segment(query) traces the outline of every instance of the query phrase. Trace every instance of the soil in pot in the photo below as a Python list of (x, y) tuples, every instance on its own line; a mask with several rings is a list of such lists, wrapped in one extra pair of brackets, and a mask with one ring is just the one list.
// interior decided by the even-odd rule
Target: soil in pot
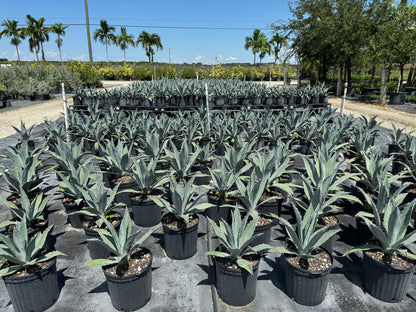
[(115, 309), (125, 311), (134, 311), (139, 309), (146, 305), (150, 301), (152, 294), (152, 272), (151, 268), (152, 262), (152, 254), (147, 248), (139, 248), (133, 252), (128, 266), (113, 265), (104, 267), (103, 270), (107, 281), (108, 289), (112, 304)]
[[(155, 204), (151, 198), (147, 197), (143, 198), (142, 196), (132, 193), (130, 199), (131, 204), (128, 206), (131, 208), (133, 216), (133, 220), (136, 225), (143, 227), (151, 227), (156, 225), (160, 223), (160, 221), (162, 214), (162, 208)], [(152, 196), (159, 196), (161, 197), (166, 193), (161, 189), (157, 189)]]
[(168, 213), (163, 215), (161, 220), (163, 227), (165, 254), (170, 258), (178, 260), (183, 260), (192, 257), (197, 251), (197, 244), (199, 217), (195, 214), (190, 215), (190, 222), (187, 223), (181, 220), (178, 220), (172, 213)]
[[(260, 201), (259, 207), (257, 209), (260, 214), (267, 215), (271, 213), (278, 215), (280, 215), (282, 204), (284, 200), (284, 195), (280, 192), (274, 189), (272, 189), (268, 192), (266, 192), (261, 196)], [(278, 197), (277, 199), (269, 201), (265, 203), (260, 203), (272, 197), (274, 196)], [(278, 224), (277, 219), (273, 219), (273, 223), (274, 225)]]
[(363, 253), (363, 267), (364, 271), (363, 278), (363, 285), (366, 291), (376, 298), (386, 302), (399, 302), (405, 297), (410, 283), (416, 267), (416, 261), (408, 259), (400, 255), (389, 255), (385, 254), (380, 251), (367, 251)]
[(254, 233), (254, 235), (261, 234), (260, 236), (254, 239), (251, 243), (252, 247), (260, 244), (269, 244), (271, 239), (271, 229), (274, 224), (275, 219), (267, 216), (260, 215), (259, 219), (256, 226)]
[[(85, 232), (87, 239), (94, 238), (99, 239), (99, 234), (94, 230), (99, 228), (96, 224), (96, 218), (87, 216), (84, 216), (83, 219), (82, 226)], [(89, 252), (92, 259), (103, 259), (107, 258), (110, 254), (108, 250), (98, 243), (91, 241), (87, 241)], [(120, 213), (115, 212), (112, 216), (108, 217), (108, 221), (112, 223), (112, 224), (117, 230), (120, 225), (122, 217)], [(101, 228), (106, 228), (104, 224)]]
[(332, 267), (333, 261), (332, 257), (328, 252), (321, 248), (316, 253), (314, 258), (301, 259), (297, 256), (289, 255), (284, 256), (285, 261), (286, 263), (285, 274), (286, 294), (297, 303), (308, 306), (315, 306), (320, 304), (325, 298), (329, 274)]
[[(13, 275), (2, 277), (14, 308), (14, 311), (19, 312), (25, 312), (29, 311), (38, 312), (46, 310), (56, 302), (59, 296), (59, 291), (56, 264), (56, 259), (53, 259), (30, 267), (26, 270), (17, 272)], [(9, 265), (7, 262), (2, 267)]]
[(251, 274), (247, 271), (237, 266), (237, 264), (230, 259), (219, 258), (213, 257), (216, 274), (216, 287), (218, 294), (222, 301), (229, 305), (236, 306), (245, 306), (254, 300), (256, 296), (256, 289), (259, 266), (261, 257), (257, 254), (255, 254), (244, 258), (252, 263), (253, 269), (253, 274)]

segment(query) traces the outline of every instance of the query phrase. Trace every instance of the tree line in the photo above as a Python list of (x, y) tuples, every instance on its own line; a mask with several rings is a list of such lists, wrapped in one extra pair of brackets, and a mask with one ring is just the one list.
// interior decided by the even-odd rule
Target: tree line
[[(41, 53), (42, 60), (46, 60), (43, 46), (45, 42), (49, 42), (49, 36), (52, 32), (57, 35), (56, 43), (59, 50), (60, 60), (62, 64), (62, 54), (61, 50), (63, 42), (63, 37), (65, 36), (68, 26), (61, 23), (56, 23), (51, 26), (46, 26), (44, 17), (36, 19), (29, 14), (26, 17), (26, 27), (19, 27), (19, 21), (15, 20), (5, 19), (0, 23), (3, 28), (0, 32), (0, 38), (5, 37), (10, 38), (10, 43), (15, 46), (18, 60), (20, 62), (19, 46), (23, 40), (28, 39), (29, 47), (30, 52), (34, 53), (37, 61), (39, 61), (39, 53)], [(124, 62), (126, 62), (126, 49), (130, 46), (140, 45), (145, 49), (146, 55), (149, 59), (149, 63), (153, 63), (155, 50), (163, 49), (160, 36), (155, 33), (149, 33), (145, 31), (141, 32), (135, 41), (133, 34), (128, 34), (126, 27), (121, 27), (119, 33), (116, 33), (115, 27), (108, 25), (107, 21), (101, 19), (100, 27), (95, 30), (93, 37), (95, 41), (105, 44), (106, 48), (106, 56), (108, 62), (108, 45), (114, 44), (119, 47), (124, 53)]]

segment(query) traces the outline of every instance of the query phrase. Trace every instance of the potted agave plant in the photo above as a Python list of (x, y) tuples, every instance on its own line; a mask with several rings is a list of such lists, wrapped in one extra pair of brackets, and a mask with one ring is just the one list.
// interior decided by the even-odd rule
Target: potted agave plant
[(0, 256), (6, 261), (2, 264), (0, 275), (4, 282), (15, 311), (19, 312), (36, 311), (43, 311), (50, 307), (57, 301), (59, 294), (58, 280), (56, 266), (56, 257), (64, 254), (58, 251), (50, 251), (43, 249), (48, 235), (52, 228), (50, 225), (44, 232), (39, 232), (31, 237), (28, 235), (26, 220), (24, 219), (15, 225), (12, 237), (0, 234)]
[(372, 213), (364, 212), (360, 212), (357, 214), (365, 223), (373, 235), (373, 239), (367, 244), (353, 248), (344, 255), (354, 252), (363, 251), (363, 283), (364, 289), (374, 297), (385, 302), (398, 302), (402, 300), (406, 294), (411, 280), (416, 268), (416, 255), (410, 252), (406, 247), (416, 241), (416, 230), (410, 230), (410, 222), (412, 213), (416, 203), (416, 199), (404, 205), (403, 202), (406, 194), (399, 191), (389, 196), (382, 195), (381, 193), (376, 202), (368, 193), (362, 191), (368, 205), (371, 207)]
[(107, 141), (107, 144), (104, 145), (102, 149), (103, 153), (103, 157), (98, 159), (105, 163), (108, 168), (106, 173), (109, 175), (110, 184), (111, 188), (118, 184), (120, 185), (119, 187), (120, 193), (116, 197), (117, 201), (126, 205), (130, 204), (129, 203), (129, 199), (128, 192), (122, 192), (122, 191), (135, 188), (135, 184), (130, 175), (133, 164), (131, 157), (131, 146), (129, 148), (122, 143), (121, 139), (116, 145), (114, 141)]
[(196, 172), (199, 173), (199, 177), (198, 175), (195, 180), (195, 184), (199, 186), (202, 185), (209, 185), (211, 178), (209, 174), (209, 169), (212, 165), (212, 158), (213, 160), (212, 154), (213, 154), (211, 150), (210, 149), (210, 143), (209, 143), (203, 147), (196, 146), (196, 151), (195, 151), (198, 155), (195, 161), (195, 163), (191, 169), (192, 172)]
[[(75, 214), (79, 214), (83, 215), (83, 219), (82, 226), (85, 232), (87, 238), (98, 238), (98, 233), (94, 230), (105, 228), (106, 224), (102, 220), (106, 219), (110, 222), (117, 228), (120, 225), (121, 215), (114, 210), (122, 204), (115, 204), (115, 197), (118, 191), (119, 185), (116, 185), (109, 196), (108, 195), (101, 179), (99, 179), (96, 183), (89, 187), (85, 187), (81, 190), (83, 199), (85, 203), (84, 207), (80, 210), (72, 213)], [(98, 258), (106, 258), (109, 254), (107, 250), (94, 241), (88, 241), (88, 247), (91, 258), (95, 259)]]
[(191, 176), (195, 175), (196, 176), (200, 176), (200, 174), (192, 172), (192, 168), (195, 163), (198, 156), (201, 151), (200, 149), (190, 154), (186, 140), (182, 141), (181, 149), (179, 151), (173, 143), (171, 144), (172, 150), (166, 149), (165, 151), (170, 164), (171, 165), (172, 173), (176, 180), (184, 182), (188, 180)]
[(92, 260), (86, 263), (86, 266), (98, 265), (102, 267), (108, 286), (108, 292), (110, 296), (113, 307), (118, 310), (125, 311), (135, 311), (146, 305), (150, 301), (152, 294), (152, 254), (150, 250), (141, 246), (147, 237), (158, 228), (157, 226), (150, 229), (143, 235), (140, 236), (142, 230), (132, 233), (132, 222), (129, 216), (127, 207), (121, 222), (119, 232), (117, 232), (113, 225), (104, 218), (103, 221), (106, 225), (107, 229), (95, 229), (99, 237), (89, 239), (89, 242), (93, 242), (101, 245), (110, 252), (109, 257)]
[(147, 165), (144, 160), (141, 159), (134, 163), (134, 167), (131, 175), (136, 185), (136, 189), (130, 195), (130, 200), (131, 204), (128, 206), (132, 209), (133, 219), (135, 224), (144, 227), (151, 227), (159, 224), (162, 213), (162, 208), (154, 203), (152, 197), (156, 196), (160, 197), (164, 196), (166, 192), (162, 185), (166, 184), (169, 180), (168, 177), (158, 178), (156, 173), (157, 159), (152, 159)]
[(202, 212), (212, 205), (208, 203), (197, 203), (202, 194), (193, 199), (194, 191), (193, 184), (195, 177), (193, 177), (185, 184), (178, 182), (172, 178), (170, 180), (171, 203), (160, 197), (152, 197), (153, 201), (162, 208), (166, 208), (169, 212), (162, 216), (161, 220), (163, 227), (164, 241), (164, 245), (167, 256), (172, 259), (181, 260), (191, 258), (197, 251), (197, 239), (199, 219), (196, 212)]
[(295, 229), (288, 221), (283, 218), (276, 216), (283, 224), (287, 233), (288, 242), (287, 246), (281, 246), (268, 250), (271, 252), (279, 252), (285, 254), (284, 258), (285, 262), (285, 282), (287, 295), (299, 304), (310, 306), (319, 305), (325, 298), (328, 281), (328, 276), (331, 270), (333, 264), (333, 260), (331, 254), (321, 247), (324, 243), (339, 231), (339, 229), (331, 229), (329, 226), (317, 228), (319, 213), (322, 207), (322, 203), (318, 200), (312, 200), (302, 217), (297, 207), (293, 205), (297, 223)]
[(216, 250), (206, 252), (206, 255), (213, 256), (216, 273), (216, 287), (220, 298), (226, 303), (233, 306), (244, 306), (253, 301), (256, 295), (256, 287), (260, 261), (261, 259), (259, 252), (271, 248), (266, 244), (255, 245), (253, 241), (257, 237), (254, 233), (258, 217), (250, 220), (248, 214), (242, 219), (238, 209), (233, 209), (231, 226), (223, 220), (219, 221), (219, 226), (214, 220), (208, 219), (212, 226), (220, 244)]

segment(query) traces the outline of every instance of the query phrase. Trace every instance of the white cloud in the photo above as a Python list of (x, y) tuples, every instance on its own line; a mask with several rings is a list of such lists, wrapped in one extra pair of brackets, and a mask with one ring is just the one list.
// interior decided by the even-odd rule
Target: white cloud
[(206, 59), (206, 57), (200, 54), (194, 59), (195, 64), (196, 63), (201, 62)]
[(86, 61), (87, 59), (86, 55), (82, 54), (84, 55), (82, 55), (71, 58), (71, 60), (80, 61)]
[(45, 57), (49, 59), (51, 58), (52, 59), (58, 59), (59, 57), (59, 52), (53, 51), (49, 51), (45, 52)]
[(238, 59), (237, 57), (230, 56), (226, 58), (226, 61), (234, 61)]
[(223, 57), (220, 53), (217, 57), (219, 61), (220, 59), (220, 62), (223, 58)]

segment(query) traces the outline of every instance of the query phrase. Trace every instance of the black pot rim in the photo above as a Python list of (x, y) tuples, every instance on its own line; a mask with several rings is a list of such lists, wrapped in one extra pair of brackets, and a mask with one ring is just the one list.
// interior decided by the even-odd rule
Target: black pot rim
[[(183, 232), (187, 233), (192, 232), (196, 229), (194, 228), (198, 228), (199, 222), (199, 218), (196, 213), (195, 215), (198, 221), (196, 224), (190, 227), (182, 228), (178, 229), (172, 228), (168, 226), (162, 222), (161, 223), (163, 227), (163, 230), (169, 232), (173, 233), (172, 232), (176, 233)], [(172, 212), (167, 212), (169, 213), (164, 214), (161, 219), (162, 221), (164, 216), (171, 213)]]
[(57, 258), (55, 257), (54, 257), (49, 265), (37, 272), (31, 273), (27, 275), (23, 276), (15, 277), (10, 275), (2, 277), (5, 282), (16, 283), (21, 283), (26, 282), (30, 280), (38, 279), (41, 276), (43, 276), (49, 272), (46, 271), (49, 271), (56, 263)]
[(134, 273), (133, 275), (125, 276), (115, 276), (106, 272), (104, 267), (102, 267), (103, 272), (106, 278), (107, 279), (114, 283), (118, 283), (122, 284), (123, 283), (127, 283), (137, 279), (149, 270), (151, 269), (153, 260), (153, 255), (151, 251), (147, 248), (143, 247), (139, 247), (139, 248), (144, 250), (151, 255), (151, 259), (149, 264), (144, 268), (139, 271)]

